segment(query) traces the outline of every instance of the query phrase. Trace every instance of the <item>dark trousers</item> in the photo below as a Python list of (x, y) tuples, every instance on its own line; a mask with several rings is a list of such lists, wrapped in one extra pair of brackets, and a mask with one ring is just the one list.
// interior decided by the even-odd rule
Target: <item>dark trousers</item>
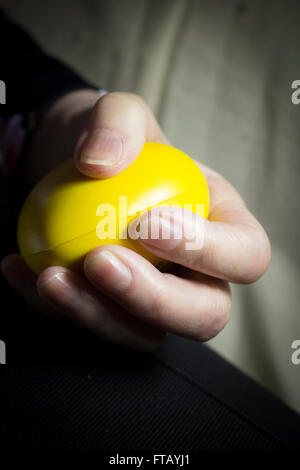
[(44, 449), (152, 450), (185, 451), (200, 449), (290, 449), (299, 447), (300, 420), (299, 416), (204, 345), (171, 335), (155, 353), (140, 353), (102, 340), (87, 332), (68, 324), (60, 323), (30, 310), (2, 282), (1, 289), (3, 307), (0, 322), (0, 338), (6, 342), (7, 354), (7, 365), (0, 365), (0, 407), (2, 411), (0, 423), (1, 443), (9, 448)]

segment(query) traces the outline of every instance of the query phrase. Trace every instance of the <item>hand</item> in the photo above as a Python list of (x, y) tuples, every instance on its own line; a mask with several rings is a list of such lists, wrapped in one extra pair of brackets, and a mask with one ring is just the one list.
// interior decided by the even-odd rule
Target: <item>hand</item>
[[(175, 263), (171, 272), (165, 273), (159, 271), (143, 257), (123, 247), (112, 245), (97, 248), (86, 256), (82, 275), (61, 267), (52, 267), (45, 269), (37, 279), (27, 267), (19, 255), (11, 255), (5, 258), (2, 264), (2, 271), (7, 280), (20, 295), (34, 307), (52, 314), (56, 312), (66, 315), (106, 338), (138, 349), (153, 350), (168, 332), (203, 341), (215, 336), (228, 322), (231, 303), (229, 282), (252, 283), (264, 273), (270, 261), (270, 247), (268, 239), (262, 227), (247, 209), (241, 197), (233, 187), (217, 173), (199, 164), (207, 179), (211, 197), (211, 207), (209, 221), (203, 220), (204, 245), (200, 250), (185, 251), (185, 240), (138, 240), (150, 251)], [(138, 155), (145, 141), (169, 143), (146, 104), (139, 96), (123, 93), (111, 93), (102, 97), (94, 106), (88, 127), (78, 141), (75, 151), (75, 163), (81, 172), (93, 178), (105, 178), (123, 171)], [(38, 137), (30, 154), (40, 154), (44, 142), (46, 153), (51, 141), (47, 132), (47, 123), (44, 123), (43, 136)], [(188, 212), (180, 218), (173, 208), (163, 208), (161, 216), (171, 213), (171, 229), (188, 217)], [(164, 217), (157, 218), (155, 209), (150, 212), (150, 220), (162, 227)], [(52, 110), (53, 122), (60, 123), (56, 113)], [(61, 103), (55, 109), (64, 108)], [(76, 134), (72, 126), (72, 136)], [(35, 158), (30, 157), (31, 165)]]

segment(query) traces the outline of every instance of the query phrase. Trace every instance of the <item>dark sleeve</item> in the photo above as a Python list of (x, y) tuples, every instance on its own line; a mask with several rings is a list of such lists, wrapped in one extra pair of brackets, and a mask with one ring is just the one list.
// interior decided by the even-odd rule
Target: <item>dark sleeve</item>
[(0, 29), (1, 61), (0, 78), (2, 86), (2, 94), (1, 104), (3, 100), (3, 83), (5, 90), (5, 103), (0, 105), (0, 179), (3, 184), (11, 179), (14, 173), (28, 137), (33, 133), (37, 124), (50, 105), (63, 95), (74, 90), (87, 88), (98, 90), (102, 87), (91, 84), (68, 66), (48, 55), (39, 47), (28, 33), (8, 19), (4, 12), (0, 9)]
[(26, 113), (34, 111), (38, 113), (46, 106), (67, 92), (77, 89), (84, 88), (98, 88), (89, 83), (69, 67), (46, 54), (34, 41), (29, 34), (9, 20), (0, 9), (0, 43), (5, 46), (1, 48), (1, 75), (0, 79), (4, 81), (6, 85), (6, 104), (3, 108), (4, 115), (12, 115), (19, 112)]

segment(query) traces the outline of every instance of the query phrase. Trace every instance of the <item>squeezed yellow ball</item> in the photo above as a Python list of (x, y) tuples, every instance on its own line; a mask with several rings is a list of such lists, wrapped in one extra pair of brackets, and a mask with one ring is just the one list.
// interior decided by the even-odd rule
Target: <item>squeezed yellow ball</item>
[(168, 145), (157, 143), (146, 143), (136, 160), (120, 174), (106, 179), (92, 179), (84, 176), (75, 167), (73, 161), (67, 161), (57, 167), (47, 175), (32, 189), (23, 206), (19, 217), (18, 228), (18, 243), (21, 254), (28, 266), (37, 274), (47, 267), (55, 265), (67, 267), (77, 270), (82, 270), (84, 256), (94, 248), (107, 244), (116, 244), (130, 248), (143, 256), (159, 268), (161, 260), (142, 247), (139, 243), (128, 236), (127, 229), (129, 223), (146, 210), (162, 205), (185, 207), (207, 218), (209, 210), (209, 192), (205, 178), (196, 163), (182, 151)]

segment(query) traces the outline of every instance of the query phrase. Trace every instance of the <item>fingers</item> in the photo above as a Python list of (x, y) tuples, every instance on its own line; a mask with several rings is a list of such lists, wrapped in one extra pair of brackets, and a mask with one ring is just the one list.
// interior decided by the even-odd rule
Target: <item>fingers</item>
[[(148, 226), (148, 236), (140, 236), (139, 243), (156, 255), (163, 258), (208, 275), (232, 282), (243, 283), (248, 283), (256, 281), (268, 267), (270, 260), (270, 246), (268, 238), (262, 227), (248, 210), (239, 195), (228, 183), (228, 188), (226, 182), (217, 186), (216, 190), (211, 190), (213, 203), (211, 209), (209, 221), (189, 211), (174, 207), (164, 207), (156, 208), (142, 215), (139, 220), (140, 226)], [(151, 232), (158, 235), (151, 238)]]
[(168, 273), (161, 273), (148, 261), (131, 250), (114, 245), (110, 245), (105, 247), (97, 248), (87, 255), (84, 265), (85, 274), (97, 290), (106, 293), (128, 311), (138, 318), (160, 329), (191, 338), (203, 341), (207, 340), (215, 335), (224, 327), (228, 320), (231, 304), (231, 297), (228, 284), (223, 281), (207, 277), (198, 273), (188, 273), (186, 280)]
[(65, 268), (57, 267), (52, 267), (46, 269), (39, 277), (37, 283), (37, 288), (40, 295), (56, 309), (106, 339), (138, 349), (153, 351), (164, 337), (164, 333), (144, 323), (140, 320), (130, 315), (109, 298), (95, 290), (83, 276)]
[[(198, 163), (206, 178), (209, 187), (211, 203), (209, 221), (214, 222), (209, 224), (211, 231), (216, 228), (216, 244), (222, 235), (223, 229), (227, 238), (227, 242), (231, 249), (231, 254), (226, 258), (236, 264), (236, 268), (228, 266), (228, 276), (225, 278), (234, 282), (249, 283), (256, 281), (267, 269), (271, 260), (271, 248), (269, 239), (264, 229), (258, 221), (247, 208), (241, 196), (235, 188), (224, 178), (218, 173), (203, 165)], [(219, 253), (212, 248), (215, 253), (214, 260)], [(238, 263), (239, 255), (242, 260)]]
[(127, 93), (116, 93), (108, 93), (99, 99), (94, 108), (88, 129), (84, 131), (78, 142), (75, 154), (75, 163), (80, 172), (90, 177), (97, 178), (104, 178), (112, 176), (119, 173), (129, 166), (141, 151), (145, 141), (168, 142), (150, 110), (143, 100), (136, 95)]
[(118, 305), (95, 290), (84, 277), (74, 273), (62, 267), (52, 267), (44, 270), (37, 280), (35, 275), (27, 266), (20, 255), (14, 254), (4, 258), (1, 264), (1, 269), (5, 278), (10, 285), (24, 301), (34, 309), (50, 315), (69, 319), (78, 323), (104, 338), (137, 349), (151, 351), (155, 349), (164, 337), (164, 333), (146, 324), (130, 315)]

